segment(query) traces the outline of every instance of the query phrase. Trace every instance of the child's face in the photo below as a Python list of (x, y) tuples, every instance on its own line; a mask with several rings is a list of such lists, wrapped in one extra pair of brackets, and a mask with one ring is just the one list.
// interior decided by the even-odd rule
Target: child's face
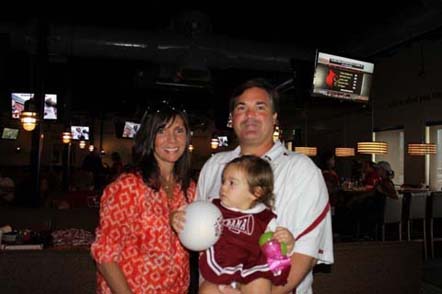
[(222, 183), (220, 190), (220, 197), (221, 201), (225, 206), (244, 210), (251, 208), (256, 198), (249, 190), (249, 187), (245, 173), (234, 165), (230, 165), (224, 172), (223, 176)]

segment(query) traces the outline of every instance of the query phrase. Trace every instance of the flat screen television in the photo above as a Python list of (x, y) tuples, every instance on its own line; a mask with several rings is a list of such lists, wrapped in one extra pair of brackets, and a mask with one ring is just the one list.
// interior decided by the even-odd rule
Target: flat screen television
[(74, 140), (89, 140), (89, 127), (87, 126), (71, 126), (71, 132), (73, 141)]
[(122, 134), (122, 138), (134, 138), (134, 137), (139, 129), (140, 125), (141, 124), (133, 122), (127, 121), (126, 121), (124, 125), (123, 131)]
[(369, 100), (372, 81), (372, 77), (374, 69), (374, 64), (369, 62), (362, 61), (334, 55), (329, 54), (318, 51), (316, 56), (312, 95), (317, 96), (322, 96), (345, 100), (360, 102), (368, 102)]
[(219, 145), (217, 146), (222, 147), (227, 147), (228, 145), (228, 137), (226, 136), (218, 136), (217, 139), (218, 137)]
[[(18, 119), (21, 113), (24, 109), (24, 105), (26, 101), (34, 97), (34, 93), (11, 93), (11, 97), (12, 117)], [(45, 94), (44, 115), (44, 119), (49, 120), (57, 120), (57, 94)]]
[(4, 139), (14, 140), (17, 139), (19, 131), (19, 129), (10, 128), (4, 127), (2, 131), (2, 135), (1, 138)]

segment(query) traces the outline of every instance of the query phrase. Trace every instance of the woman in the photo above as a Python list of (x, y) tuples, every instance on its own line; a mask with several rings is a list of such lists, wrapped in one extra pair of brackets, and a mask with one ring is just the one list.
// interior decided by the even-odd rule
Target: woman
[(185, 114), (165, 105), (161, 109), (145, 117), (135, 138), (135, 144), (133, 149), (134, 167), (123, 174), (106, 188), (101, 199), (100, 214), (100, 223), (97, 229), (97, 237), (91, 248), (93, 257), (97, 263), (98, 275), (97, 279), (98, 285), (96, 293), (186, 293), (189, 285), (189, 260), (187, 251), (182, 247), (176, 234), (171, 228), (169, 220), (174, 211), (194, 200), (195, 192), (195, 183), (190, 180), (188, 147), (190, 138), (190, 132)]

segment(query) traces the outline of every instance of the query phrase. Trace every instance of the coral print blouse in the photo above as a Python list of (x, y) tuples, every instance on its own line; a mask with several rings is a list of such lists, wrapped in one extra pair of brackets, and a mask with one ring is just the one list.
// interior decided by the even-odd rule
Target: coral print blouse
[[(169, 214), (187, 202), (178, 184), (174, 190), (173, 195), (170, 199), (162, 188), (157, 192), (147, 186), (140, 175), (132, 174), (124, 174), (106, 188), (101, 199), (100, 212), (100, 223), (96, 233), (96, 239), (91, 248), (92, 256), (99, 264), (113, 261), (119, 264), (133, 293), (150, 293), (179, 294), (186, 293), (189, 285), (189, 264), (188, 253), (181, 245), (177, 236), (169, 224)], [(110, 293), (112, 292), (99, 272), (97, 278), (97, 293)], [(195, 194), (195, 184), (193, 181), (188, 190), (187, 196), (190, 202), (194, 200)]]

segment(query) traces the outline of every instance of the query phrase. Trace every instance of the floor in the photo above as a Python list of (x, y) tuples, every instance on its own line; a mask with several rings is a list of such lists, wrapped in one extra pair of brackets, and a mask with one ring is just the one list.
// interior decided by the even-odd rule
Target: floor
[(436, 258), (427, 260), (423, 266), (423, 273), (422, 294), (442, 294), (442, 257), (438, 257)]

